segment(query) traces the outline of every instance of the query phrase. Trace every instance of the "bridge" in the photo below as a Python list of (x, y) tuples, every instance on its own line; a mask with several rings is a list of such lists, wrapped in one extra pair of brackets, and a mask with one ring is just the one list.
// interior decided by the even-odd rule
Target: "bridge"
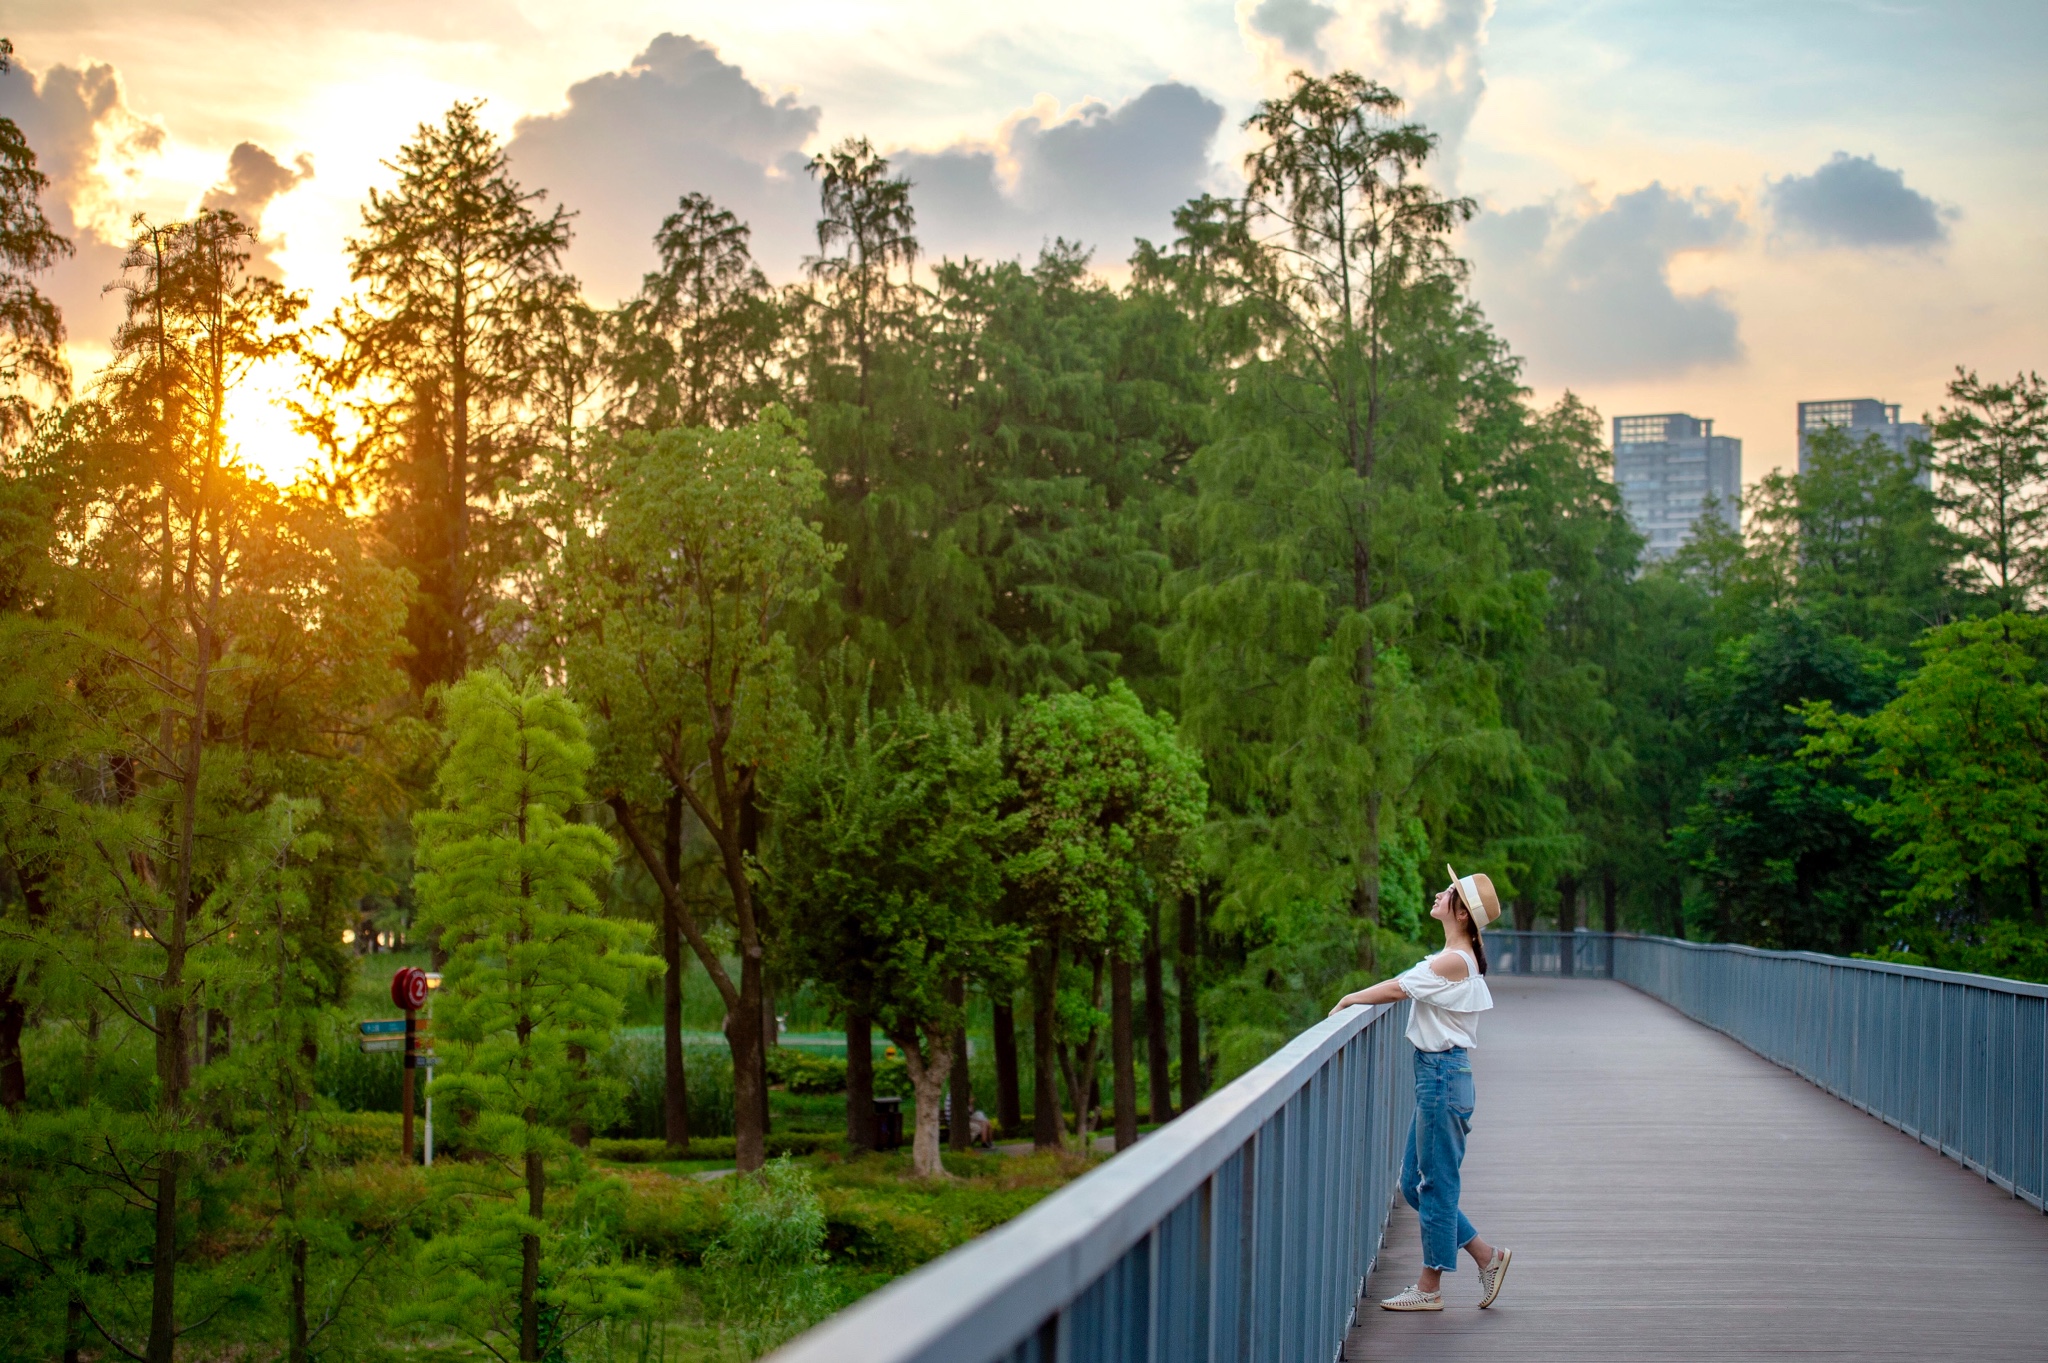
[(1470, 1261), (1447, 1280), (1443, 1314), (1386, 1314), (1372, 1303), (1412, 1281), (1419, 1263), (1415, 1218), (1393, 1193), (1412, 1098), (1403, 1006), (1354, 1010), (1319, 1025), (1176, 1121), (1001, 1228), (871, 1296), (778, 1352), (775, 1363), (1322, 1363), (1332, 1360), (1759, 1359), (1828, 1354), (1863, 1359), (2041, 1360), (2048, 1349), (2048, 987), (1909, 967), (1628, 936), (1488, 933), (1497, 1005), (1474, 1056), (1479, 1103), (1464, 1171), (1464, 1206), (1484, 1236), (1517, 1252), (1501, 1301), (1479, 1313)]

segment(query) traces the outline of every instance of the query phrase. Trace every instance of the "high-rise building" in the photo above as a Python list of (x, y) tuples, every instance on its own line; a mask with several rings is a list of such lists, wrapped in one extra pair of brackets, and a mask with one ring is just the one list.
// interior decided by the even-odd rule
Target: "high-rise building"
[(1631, 523), (1647, 537), (1646, 558), (1667, 558), (1684, 545), (1711, 498), (1730, 529), (1739, 529), (1739, 499), (1742, 485), (1741, 439), (1713, 434), (1713, 420), (1675, 413), (1618, 417), (1613, 420), (1614, 477)]
[[(1816, 432), (1830, 428), (1843, 428), (1853, 441), (1860, 442), (1874, 433), (1888, 448), (1902, 455), (1907, 454), (1913, 442), (1925, 442), (1930, 434), (1924, 424), (1899, 420), (1901, 404), (1888, 404), (1873, 398), (1798, 402), (1798, 444), (1800, 473), (1806, 473), (1808, 466), (1809, 439)], [(1922, 486), (1931, 486), (1931, 469), (1923, 464), (1916, 477)]]

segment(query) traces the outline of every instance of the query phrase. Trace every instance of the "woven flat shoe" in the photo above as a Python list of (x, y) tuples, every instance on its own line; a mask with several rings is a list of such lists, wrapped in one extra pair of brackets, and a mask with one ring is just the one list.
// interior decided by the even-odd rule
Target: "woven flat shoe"
[(1426, 1293), (1412, 1285), (1396, 1295), (1379, 1302), (1382, 1309), (1393, 1311), (1441, 1311), (1443, 1307), (1442, 1292)]
[(1492, 1263), (1480, 1271), (1479, 1277), (1482, 1288), (1482, 1297), (1479, 1303), (1479, 1309), (1486, 1309), (1498, 1296), (1511, 1260), (1511, 1249), (1497, 1249)]

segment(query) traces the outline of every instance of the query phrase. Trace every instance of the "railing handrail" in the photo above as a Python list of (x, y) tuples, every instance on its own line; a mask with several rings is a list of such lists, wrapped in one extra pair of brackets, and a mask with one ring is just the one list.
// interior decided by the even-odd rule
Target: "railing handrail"
[(1486, 939), (1532, 937), (1638, 940), (1662, 943), (1693, 951), (1733, 953), (1763, 958), (1806, 961), (1835, 968), (1850, 968), (1965, 985), (2032, 997), (2048, 998), (2048, 985), (1996, 976), (1804, 951), (1792, 951), (1758, 948), (1740, 944), (1696, 942), (1662, 935), (1622, 932), (1613, 934), (1583, 929), (1570, 934), (1554, 930), (1488, 929), (1483, 934)]
[(1266, 1060), (1113, 1159), (1035, 1204), (1019, 1216), (878, 1290), (774, 1353), (774, 1363), (949, 1363), (999, 1356), (1031, 1336), (1046, 1319), (1072, 1303), (1252, 1138), (1343, 1046), (1391, 1010), (1390, 1004), (1349, 1009), (1307, 1029)]

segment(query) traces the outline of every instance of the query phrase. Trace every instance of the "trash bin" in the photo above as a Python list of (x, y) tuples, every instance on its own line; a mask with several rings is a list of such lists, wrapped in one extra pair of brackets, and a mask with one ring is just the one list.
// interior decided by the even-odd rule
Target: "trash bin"
[(902, 1098), (894, 1096), (874, 1098), (874, 1109), (876, 1121), (876, 1149), (883, 1151), (900, 1149), (903, 1140)]

